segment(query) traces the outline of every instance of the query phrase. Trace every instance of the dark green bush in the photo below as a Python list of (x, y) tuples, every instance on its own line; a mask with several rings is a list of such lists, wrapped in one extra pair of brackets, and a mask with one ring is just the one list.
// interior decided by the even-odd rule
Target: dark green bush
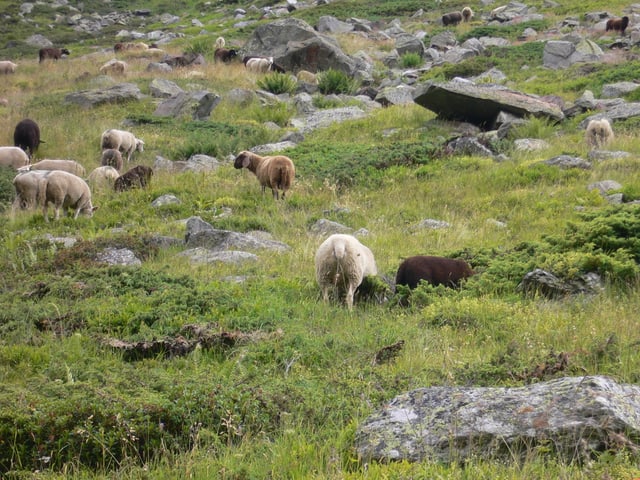
[(318, 74), (318, 88), (321, 93), (326, 94), (351, 94), (357, 89), (358, 85), (355, 79), (340, 71), (332, 69), (329, 69)]
[(257, 81), (257, 86), (276, 95), (286, 93), (292, 93), (296, 87), (296, 80), (290, 75), (283, 73), (275, 72), (264, 76)]
[(400, 56), (400, 66), (403, 68), (414, 68), (419, 66), (423, 63), (422, 58), (418, 53), (408, 52)]

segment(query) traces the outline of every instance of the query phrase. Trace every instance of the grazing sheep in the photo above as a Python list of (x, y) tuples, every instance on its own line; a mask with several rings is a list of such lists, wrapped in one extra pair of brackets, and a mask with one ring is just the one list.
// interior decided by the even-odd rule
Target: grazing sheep
[(74, 218), (75, 220), (81, 213), (91, 218), (95, 209), (92, 205), (91, 200), (91, 192), (87, 183), (81, 178), (71, 173), (58, 170), (48, 172), (43, 176), (39, 184), (38, 193), (38, 203), (42, 206), (44, 218), (48, 223), (48, 207), (49, 203), (53, 203), (55, 214), (55, 220), (59, 219), (61, 210), (75, 209)]
[(186, 53), (186, 54), (175, 56), (168, 56), (162, 59), (162, 63), (165, 63), (173, 67), (184, 67), (192, 65), (204, 64), (203, 56), (195, 53)]
[(14, 145), (22, 149), (32, 158), (41, 143), (39, 126), (34, 120), (26, 118), (20, 121), (16, 126), (14, 130)]
[(216, 40), (215, 44), (215, 48), (217, 49), (221, 49), (224, 48), (226, 43), (224, 38), (222, 37), (218, 37)]
[(462, 21), (463, 17), (462, 13), (458, 12), (450, 12), (452, 13), (447, 13), (442, 16), (442, 22), (444, 26), (453, 25), (457, 25)]
[(118, 150), (127, 157), (127, 162), (131, 161), (132, 156), (135, 151), (143, 152), (144, 147), (144, 143), (141, 139), (137, 139), (131, 132), (114, 129), (109, 129), (102, 133), (101, 140), (101, 149), (114, 149)]
[(99, 70), (101, 74), (108, 74), (110, 73), (116, 75), (124, 75), (127, 68), (126, 62), (114, 59), (112, 59), (101, 66)]
[(147, 166), (139, 165), (132, 168), (122, 175), (117, 178), (114, 183), (114, 190), (120, 192), (134, 188), (145, 188), (149, 183), (153, 174), (153, 170)]
[(433, 256), (424, 256), (420, 255), (407, 258), (399, 266), (396, 276), (396, 285), (403, 285), (407, 286), (411, 289), (415, 289), (422, 279), (432, 285), (444, 285), (448, 287), (456, 287), (462, 279), (466, 278), (474, 274), (473, 270), (464, 260)]
[(84, 177), (86, 173), (85, 168), (80, 164), (74, 160), (56, 159), (45, 159), (31, 165), (31, 170), (58, 170), (67, 172), (79, 176)]
[(298, 82), (308, 83), (309, 84), (316, 85), (318, 84), (318, 80), (317, 75), (313, 73), (306, 70), (301, 70), (296, 74), (296, 78)]
[(15, 73), (17, 66), (18, 65), (10, 61), (0, 61), (0, 74), (10, 74)]
[(116, 180), (120, 176), (119, 172), (115, 168), (111, 166), (107, 165), (95, 168), (89, 175), (87, 179), (88, 184), (93, 188), (113, 188)]
[(585, 140), (588, 146), (592, 149), (600, 148), (610, 143), (614, 138), (614, 133), (608, 119), (604, 118), (598, 120), (594, 119), (589, 121), (585, 135)]
[(629, 23), (629, 16), (624, 16), (621, 18), (615, 18), (607, 20), (605, 30), (607, 32), (611, 30), (621, 32), (619, 33), (623, 35)]
[(41, 180), (51, 172), (37, 169), (37, 171), (20, 171), (13, 181), (16, 196), (12, 206), (13, 213), (20, 208), (20, 210), (33, 209), (37, 205), (38, 199), (38, 194)]
[(236, 49), (217, 48), (214, 54), (214, 58), (216, 62), (220, 61), (224, 63), (230, 62), (233, 58), (237, 57), (238, 53)]
[(344, 295), (346, 306), (352, 310), (355, 291), (367, 275), (377, 275), (377, 269), (373, 254), (370, 249), (362, 244), (354, 236), (343, 234), (333, 234), (322, 243), (316, 252), (315, 261), (316, 279), (321, 289), (323, 300), (327, 303), (331, 289), (335, 291), (339, 299)]
[(114, 52), (119, 52), (131, 50), (145, 50), (150, 49), (148, 45), (142, 42), (127, 42), (123, 43), (119, 42), (114, 45)]
[(8, 166), (13, 168), (17, 170), (29, 164), (29, 158), (25, 151), (18, 147), (6, 146), (0, 148), (0, 165), (4, 166)]
[(271, 156), (261, 156), (248, 151), (242, 151), (236, 158), (233, 166), (237, 169), (246, 168), (256, 175), (262, 187), (263, 195), (267, 187), (272, 188), (273, 197), (277, 200), (279, 197), (279, 190), (282, 190), (282, 199), (284, 199), (286, 192), (291, 186), (295, 177), (295, 167), (291, 159), (283, 155)]
[(64, 55), (70, 55), (70, 51), (65, 48), (41, 48), (39, 51), (39, 61), (40, 63), (47, 59), (51, 59), (56, 60), (60, 59)]
[(119, 172), (123, 170), (123, 160), (122, 155), (119, 150), (110, 148), (103, 150), (101, 158), (101, 166), (110, 166), (114, 168)]
[(255, 73), (265, 73), (269, 70), (273, 63), (273, 57), (263, 58), (259, 58), (255, 57), (257, 58), (252, 58), (248, 60), (245, 64), (246, 69), (250, 72)]
[(469, 22), (472, 17), (473, 19), (474, 13), (470, 7), (467, 6), (462, 9), (461, 14), (463, 18), (464, 22)]

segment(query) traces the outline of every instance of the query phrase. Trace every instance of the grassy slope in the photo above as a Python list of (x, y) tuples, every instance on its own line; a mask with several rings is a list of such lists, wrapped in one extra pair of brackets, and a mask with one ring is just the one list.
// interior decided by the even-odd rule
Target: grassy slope
[[(123, 478), (155, 477), (236, 478), (550, 478), (637, 477), (637, 458), (612, 451), (588, 466), (565, 465), (545, 455), (545, 446), (532, 451), (526, 463), (471, 462), (463, 467), (431, 464), (360, 465), (352, 450), (353, 430), (366, 415), (401, 391), (429, 385), (520, 385), (552, 353), (569, 353), (569, 369), (558, 374), (609, 374), (624, 382), (638, 382), (637, 287), (612, 286), (594, 301), (525, 299), (479, 277), (460, 292), (424, 290), (413, 308), (360, 303), (352, 314), (338, 306), (319, 303), (312, 258), (321, 239), (308, 232), (317, 218), (328, 218), (372, 233), (363, 240), (374, 252), (381, 273), (392, 278), (401, 258), (418, 253), (505, 252), (525, 242), (538, 243), (545, 235), (565, 235), (567, 222), (578, 220), (577, 206), (598, 212), (606, 203), (585, 186), (600, 179), (617, 179), (632, 196), (640, 187), (635, 159), (640, 149), (632, 125), (620, 127), (613, 149), (632, 151), (633, 159), (598, 163), (591, 171), (561, 172), (532, 165), (561, 152), (587, 155), (576, 120), (555, 127), (534, 121), (520, 134), (545, 138), (552, 145), (546, 152), (515, 154), (503, 164), (479, 158), (438, 158), (428, 146), (439, 144), (449, 128), (424, 109), (403, 107), (380, 110), (366, 120), (345, 124), (312, 134), (291, 153), (299, 173), (291, 198), (280, 205), (261, 195), (254, 176), (226, 165), (212, 173), (174, 175), (158, 172), (150, 189), (118, 195), (107, 190), (93, 193), (99, 209), (94, 218), (45, 225), (40, 214), (3, 215), (0, 294), (4, 308), (0, 316), (0, 379), (6, 390), (0, 394), (0, 447), (13, 453), (2, 469), (44, 469), (43, 477), (82, 475), (83, 464), (101, 475)], [(86, 70), (92, 78), (108, 55), (41, 65), (25, 57), (16, 76), (8, 77), (2, 93), (12, 101), (0, 117), (0, 144), (10, 144), (13, 125), (26, 115), (39, 120), (45, 140), (40, 156), (77, 159), (90, 169), (98, 163), (100, 133), (130, 117), (142, 122), (132, 128), (148, 145), (139, 161), (151, 165), (157, 154), (176, 160), (203, 147), (220, 158), (279, 136), (259, 126), (271, 113), (255, 105), (240, 109), (223, 101), (206, 127), (183, 120), (149, 123), (154, 101), (84, 110), (63, 104), (64, 94), (93, 85), (80, 75)], [(154, 253), (137, 242), (150, 233), (181, 237), (185, 231), (181, 220), (197, 214), (217, 227), (243, 231), (261, 228), (292, 247), (288, 254), (262, 255), (256, 264), (192, 266), (172, 250)], [(102, 344), (105, 336), (134, 341), (175, 336), (185, 324), (212, 324), (217, 330), (252, 334), (252, 340), (229, 348), (200, 349), (182, 358), (129, 361)], [(254, 87), (241, 68), (209, 65), (200, 79), (188, 79), (179, 71), (166, 77), (184, 86), (195, 84), (223, 94), (233, 87)], [(106, 268), (86, 260), (104, 240), (128, 246), (149, 256), (141, 269)], [(529, 91), (544, 90), (551, 80), (569, 100), (583, 93), (568, 74), (535, 69), (539, 80), (513, 86)], [(66, 252), (37, 239), (46, 233), (81, 237), (86, 242)], [(393, 362), (373, 366), (372, 359), (379, 349), (403, 339), (406, 346)], [(419, 152), (383, 170), (363, 167), (392, 151)], [(144, 72), (146, 62), (132, 60), (128, 78), (147, 92), (152, 75)], [(164, 193), (177, 194), (183, 204), (156, 210), (149, 201)], [(424, 217), (448, 221), (449, 229), (423, 231), (414, 227)], [(360, 173), (351, 186), (337, 184), (347, 168)], [(223, 280), (228, 274), (249, 276), (243, 285)], [(233, 210), (229, 218), (216, 217), (224, 206)], [(506, 269), (501, 280), (518, 283)], [(346, 8), (353, 2), (336, 2), (335, 9)], [(589, 77), (596, 87), (604, 73)], [(185, 42), (168, 48), (179, 52)]]

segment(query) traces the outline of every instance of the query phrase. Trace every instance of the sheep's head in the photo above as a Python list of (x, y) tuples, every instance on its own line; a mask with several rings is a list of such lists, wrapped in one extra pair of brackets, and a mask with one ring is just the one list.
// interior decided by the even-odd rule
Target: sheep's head
[(251, 162), (251, 153), (247, 151), (242, 151), (236, 158), (234, 162), (234, 168), (239, 169), (244, 168), (248, 168)]
[(141, 139), (136, 139), (136, 150), (140, 152), (143, 152), (144, 146), (144, 141), (140, 140)]

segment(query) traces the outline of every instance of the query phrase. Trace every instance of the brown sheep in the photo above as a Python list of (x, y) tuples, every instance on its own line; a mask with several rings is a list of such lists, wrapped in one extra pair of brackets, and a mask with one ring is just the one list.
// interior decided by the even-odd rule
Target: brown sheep
[(619, 33), (623, 35), (629, 23), (629, 16), (624, 16), (621, 18), (615, 18), (607, 20), (605, 30), (607, 32), (611, 30), (621, 32)]
[(217, 48), (214, 54), (214, 58), (216, 62), (220, 61), (224, 63), (230, 62), (233, 58), (237, 57), (238, 53), (236, 49)]
[(119, 172), (123, 170), (123, 159), (122, 155), (119, 150), (111, 148), (103, 150), (101, 158), (101, 166), (110, 166), (114, 168)]
[(32, 158), (41, 143), (39, 126), (34, 120), (26, 118), (20, 121), (16, 126), (14, 130), (14, 145), (22, 149)]
[(415, 289), (419, 284), (422, 279), (433, 286), (444, 285), (448, 287), (457, 287), (462, 279), (467, 278), (475, 273), (472, 269), (463, 259), (454, 259), (443, 257), (419, 255), (407, 258), (400, 265), (397, 271), (395, 284), (407, 286), (411, 289)]
[(70, 55), (70, 51), (65, 48), (41, 48), (39, 51), (39, 61), (40, 63), (47, 59), (51, 59), (56, 60), (60, 59), (64, 55)]
[(132, 168), (115, 180), (114, 185), (114, 190), (120, 192), (135, 188), (145, 188), (149, 183), (153, 174), (153, 170), (147, 166), (139, 165)]
[(459, 12), (450, 12), (452, 13), (447, 13), (442, 16), (442, 22), (444, 26), (453, 25), (457, 25), (462, 21), (463, 17), (461, 13)]
[(279, 190), (282, 190), (282, 199), (284, 199), (287, 190), (289, 190), (295, 177), (295, 167), (291, 159), (283, 155), (271, 156), (261, 156), (249, 151), (242, 151), (236, 158), (233, 166), (237, 169), (246, 168), (256, 175), (262, 187), (263, 195), (267, 187), (271, 188), (275, 199), (279, 199)]

